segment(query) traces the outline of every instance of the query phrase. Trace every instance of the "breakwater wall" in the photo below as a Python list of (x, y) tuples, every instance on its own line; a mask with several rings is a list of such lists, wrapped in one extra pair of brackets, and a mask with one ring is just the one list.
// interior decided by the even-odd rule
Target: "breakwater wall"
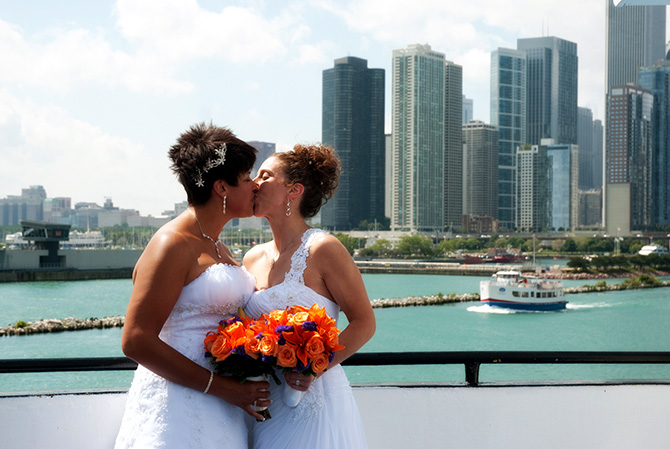
[[(125, 320), (124, 316), (82, 319), (77, 318), (53, 319), (48, 319), (31, 322), (20, 322), (0, 329), (0, 336), (27, 335), (42, 333), (50, 333), (67, 331), (110, 328), (115, 327), (123, 327)], [(452, 293), (447, 295), (439, 293), (434, 295), (416, 296), (401, 298), (384, 298), (371, 300), (372, 308), (408, 307), (479, 301), (481, 296), (477, 293), (463, 294)], [(670, 281), (659, 281), (654, 283), (644, 284), (630, 284), (624, 283), (612, 284), (600, 283), (596, 284), (565, 288), (565, 294), (574, 294), (646, 288), (659, 288), (670, 287)]]
[(519, 263), (514, 265), (489, 263), (487, 264), (464, 264), (453, 262), (400, 261), (377, 260), (369, 261), (356, 260), (355, 262), (361, 273), (366, 274), (373, 274), (377, 273), (390, 274), (428, 274), (443, 275), (476, 276), (490, 276), (500, 270), (507, 269), (520, 270), (525, 267)]

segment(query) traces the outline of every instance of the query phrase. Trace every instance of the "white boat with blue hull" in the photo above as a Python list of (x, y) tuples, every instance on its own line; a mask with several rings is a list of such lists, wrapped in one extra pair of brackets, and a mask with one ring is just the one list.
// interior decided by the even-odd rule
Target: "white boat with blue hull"
[(520, 271), (510, 270), (503, 270), (494, 274), (490, 280), (480, 281), (480, 302), (493, 306), (501, 307), (518, 310), (549, 311), (565, 309), (567, 303), (565, 299), (563, 286), (561, 281), (541, 279), (523, 276)]

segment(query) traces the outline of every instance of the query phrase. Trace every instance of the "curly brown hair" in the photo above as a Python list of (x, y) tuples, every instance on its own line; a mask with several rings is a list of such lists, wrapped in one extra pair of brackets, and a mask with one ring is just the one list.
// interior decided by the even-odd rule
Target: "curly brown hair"
[[(179, 136), (176, 142), (169, 150), (168, 155), (172, 162), (171, 168), (185, 189), (190, 205), (203, 205), (210, 199), (213, 182), (220, 179), (233, 186), (237, 186), (240, 175), (251, 170), (255, 162), (257, 150), (245, 142), (236, 137), (228, 128), (215, 126), (211, 124), (200, 123), (193, 126)], [(226, 145), (225, 163), (214, 167), (207, 171), (203, 170), (207, 163), (217, 157), (216, 150), (224, 144)], [(199, 187), (196, 183), (200, 174), (205, 185)]]
[(313, 144), (309, 145), (297, 144), (292, 151), (278, 153), (274, 155), (282, 164), (287, 184), (301, 183), (304, 187), (304, 193), (299, 209), (301, 215), (306, 218), (314, 217), (323, 205), (333, 196), (338, 186), (340, 174), (342, 170), (340, 161), (332, 148), (322, 144)]

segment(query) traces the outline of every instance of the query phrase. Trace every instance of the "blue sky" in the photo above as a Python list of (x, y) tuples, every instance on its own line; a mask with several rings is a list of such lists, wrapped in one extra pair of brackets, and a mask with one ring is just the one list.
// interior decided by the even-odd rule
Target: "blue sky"
[(102, 202), (110, 196), (117, 207), (138, 209), (143, 214), (158, 215), (186, 197), (170, 172), (166, 152), (179, 134), (191, 124), (202, 121), (228, 126), (242, 139), (275, 142), (282, 151), (295, 143), (321, 140), (321, 71), (333, 66), (333, 60), (348, 55), (367, 59), (369, 67), (386, 69), (387, 129), (390, 133), (391, 51), (415, 43), (430, 44), (434, 50), (444, 53), (447, 59), (463, 66), (465, 96), (474, 99), (474, 118), (489, 121), (489, 80), (490, 52), (500, 47), (515, 48), (517, 38), (556, 36), (579, 44), (579, 105), (591, 108), (598, 119), (603, 115), (605, 0), (530, 1), (372, 0), (333, 1), (329, 0), (244, 1), (188, 0), (25, 0), (0, 0), (0, 197), (20, 194), (20, 188), (41, 183), (50, 197), (69, 196), (75, 202)]

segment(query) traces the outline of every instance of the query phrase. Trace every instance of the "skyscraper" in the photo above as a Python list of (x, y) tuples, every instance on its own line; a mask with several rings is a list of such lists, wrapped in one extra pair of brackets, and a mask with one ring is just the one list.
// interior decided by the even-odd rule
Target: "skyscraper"
[[(609, 100), (610, 90), (616, 86), (623, 86), (629, 83), (637, 84), (639, 68), (651, 66), (665, 56), (666, 6), (625, 6), (615, 7), (612, 0), (607, 0), (607, 22), (606, 37), (607, 57), (605, 79), (606, 114), (612, 110)], [(618, 156), (608, 154), (613, 151), (621, 151), (609, 147), (612, 123), (611, 119), (607, 114), (605, 120), (605, 128), (604, 157), (606, 175), (604, 180), (604, 224), (609, 234), (623, 233), (619, 230), (623, 224), (617, 219), (621, 216), (613, 210), (621, 212), (622, 208), (629, 210), (622, 203), (630, 199), (622, 190), (626, 190), (619, 180), (613, 185), (609, 185), (610, 174), (615, 171), (607, 165), (610, 160), (619, 160)], [(626, 198), (620, 197), (614, 193), (622, 193)], [(626, 222), (630, 226), (631, 221), (629, 216)]]
[(445, 60), (444, 54), (432, 50), (429, 45), (414, 44), (404, 49), (393, 50), (392, 99), (392, 207), (391, 230), (411, 230), (430, 231), (441, 230), (450, 225), (460, 223), (462, 211), (462, 142), (461, 138), (462, 104), (462, 68)]
[(652, 127), (651, 117), (653, 98), (650, 92), (631, 85), (611, 87), (609, 96), (608, 109), (609, 125), (607, 129), (607, 145), (608, 149), (606, 164), (607, 201), (606, 216), (607, 229), (612, 229), (620, 235), (628, 235), (632, 229), (641, 230), (648, 229), (653, 226), (651, 175), (652, 167)]
[(497, 191), (498, 187), (498, 130), (493, 126), (480, 121), (473, 121), (463, 126), (463, 215), (490, 217), (496, 220), (498, 213)]
[(549, 168), (549, 162), (545, 148), (538, 145), (527, 145), (517, 148), (516, 157), (517, 168), (516, 172), (517, 178), (517, 191), (516, 228), (520, 231), (541, 231), (550, 227), (551, 220), (550, 185), (547, 181), (550, 175)]
[(526, 53), (518, 50), (499, 48), (491, 54), (491, 124), (498, 128), (499, 134), (498, 164), (499, 168), (498, 181), (498, 216), (500, 229), (511, 230), (515, 229), (516, 211), (516, 149), (527, 142), (526, 137)]
[(578, 225), (579, 201), (578, 187), (579, 177), (579, 163), (580, 149), (578, 145), (572, 144), (555, 144), (550, 140), (545, 140), (542, 145), (546, 152), (548, 160), (550, 189), (549, 193), (550, 203), (549, 228), (555, 230), (574, 230)]
[(323, 71), (322, 132), (322, 143), (332, 146), (342, 162), (343, 171), (340, 180), (338, 189), (334, 196), (324, 207), (321, 214), (321, 223), (323, 227), (339, 229), (351, 229), (357, 227), (362, 220), (372, 221), (384, 219), (385, 181), (384, 91), (384, 69), (368, 69), (366, 60), (353, 57), (345, 57), (335, 60), (334, 67)]
[(465, 124), (469, 123), (473, 119), (474, 103), (473, 99), (468, 98), (463, 94), (463, 116), (462, 123)]
[(527, 57), (527, 135), (527, 143), (538, 146), (545, 137), (562, 144), (577, 143), (577, 119), (578, 71), (577, 44), (555, 37), (541, 37), (537, 38), (518, 39), (516, 48), (525, 52)]
[(665, 226), (670, 224), (670, 98), (670, 61), (667, 57), (650, 67), (640, 69), (639, 80), (640, 87), (651, 92), (653, 96), (653, 106), (651, 119), (652, 133), (652, 157), (651, 166), (652, 204), (655, 226)]

